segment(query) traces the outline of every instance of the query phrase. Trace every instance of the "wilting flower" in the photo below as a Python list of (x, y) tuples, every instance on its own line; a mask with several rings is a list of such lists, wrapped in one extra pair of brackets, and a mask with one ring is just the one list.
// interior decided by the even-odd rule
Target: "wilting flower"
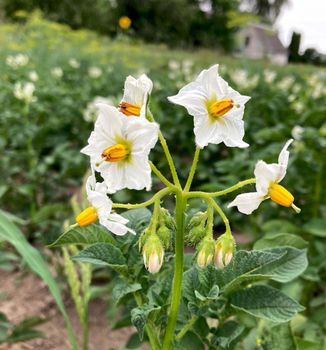
[(80, 68), (80, 62), (79, 62), (74, 58), (70, 58), (68, 62), (71, 67), (76, 69)]
[(102, 73), (102, 69), (98, 67), (97, 67), (93, 66), (95, 67), (90, 67), (88, 71), (88, 73), (90, 77), (95, 79), (96, 78), (100, 77)]
[(29, 82), (23, 84), (20, 82), (19, 82), (15, 84), (14, 89), (14, 96), (18, 99), (24, 101), (25, 103), (30, 104), (31, 102), (35, 102), (37, 99), (33, 94), (35, 90), (35, 86), (33, 83)]
[(214, 240), (210, 237), (205, 237), (200, 243), (197, 250), (197, 265), (203, 268), (210, 264), (212, 262), (214, 254), (214, 248), (215, 244)]
[(233, 257), (235, 249), (235, 242), (233, 236), (225, 233), (226, 234), (221, 235), (218, 239), (215, 246), (214, 258), (214, 262), (217, 267), (222, 268), (229, 264), (231, 261)]
[(39, 78), (37, 72), (33, 71), (31, 71), (28, 75), (30, 80), (34, 82), (36, 82)]
[(128, 29), (131, 25), (132, 23), (131, 19), (127, 16), (123, 16), (119, 18), (119, 24), (120, 28), (124, 29)]
[(289, 156), (287, 149), (294, 139), (290, 139), (285, 145), (279, 155), (278, 163), (268, 164), (261, 160), (257, 162), (254, 173), (256, 178), (256, 192), (247, 193), (238, 195), (228, 206), (229, 207), (237, 206), (239, 211), (247, 215), (252, 213), (256, 209), (257, 209), (261, 202), (268, 198), (280, 205), (287, 207), (292, 207), (297, 213), (301, 210), (294, 205), (294, 198), (292, 194), (279, 184), (285, 176), (287, 168)]
[(18, 54), (16, 55), (9, 55), (6, 59), (6, 64), (12, 68), (16, 69), (23, 66), (27, 65), (29, 61), (29, 57), (25, 54)]
[(86, 185), (86, 189), (87, 197), (91, 205), (83, 211), (76, 217), (76, 221), (79, 226), (83, 227), (91, 224), (99, 220), (99, 223), (108, 229), (108, 230), (117, 235), (124, 235), (128, 232), (135, 234), (135, 232), (126, 226), (128, 220), (117, 214), (112, 212), (112, 202), (106, 193), (108, 193), (106, 184), (104, 182), (100, 183), (96, 183), (95, 174), (93, 173), (88, 179)]
[(244, 112), (244, 105), (251, 97), (243, 96), (229, 86), (227, 82), (220, 77), (218, 73), (218, 65), (215, 65), (210, 68), (201, 72), (195, 81), (185, 86), (174, 96), (167, 98), (172, 102), (184, 106), (190, 115), (194, 116), (194, 129), (197, 145), (202, 148), (206, 146), (210, 143), (217, 144), (224, 142), (226, 146), (233, 147), (246, 147), (249, 145), (243, 141), (244, 131), (244, 123), (242, 119)]
[(147, 270), (151, 273), (157, 273), (160, 269), (163, 263), (164, 257), (164, 250), (163, 245), (159, 238), (155, 233), (151, 233), (147, 237), (142, 249), (144, 264)]
[(143, 74), (137, 79), (131, 76), (128, 76), (125, 81), (124, 88), (124, 94), (122, 99), (119, 105), (119, 111), (128, 116), (137, 116), (146, 117), (146, 108), (149, 94), (152, 92), (153, 85), (152, 81), (145, 75), (147, 74)]
[(63, 76), (63, 72), (62, 68), (58, 67), (55, 67), (51, 69), (51, 75), (57, 78), (61, 78)]
[(115, 108), (104, 104), (98, 104), (99, 115), (95, 124), (95, 128), (88, 140), (88, 145), (80, 151), (90, 156), (92, 165), (96, 170), (100, 172), (106, 183), (111, 194), (123, 188), (135, 189), (139, 190), (145, 188), (148, 190), (151, 188), (151, 171), (148, 159), (150, 149), (153, 148), (157, 141), (159, 128), (157, 124), (148, 122), (146, 119), (134, 117), (127, 118)]

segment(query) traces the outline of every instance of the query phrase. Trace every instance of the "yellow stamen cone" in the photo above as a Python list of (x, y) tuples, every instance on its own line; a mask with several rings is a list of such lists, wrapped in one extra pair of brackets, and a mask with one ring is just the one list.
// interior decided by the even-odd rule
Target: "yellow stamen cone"
[(238, 106), (234, 104), (233, 100), (229, 98), (224, 98), (226, 99), (219, 100), (209, 105), (209, 114), (214, 118), (218, 118), (223, 116), (228, 112), (235, 106)]
[(294, 196), (286, 189), (282, 186), (278, 184), (275, 183), (271, 185), (269, 189), (269, 193), (271, 200), (280, 205), (286, 207), (292, 207), (298, 214), (301, 210), (297, 207), (293, 204), (294, 200)]
[(77, 224), (82, 227), (87, 226), (97, 221), (98, 218), (97, 211), (94, 207), (88, 207), (77, 216), (75, 220), (76, 220)]
[(112, 146), (107, 148), (102, 152), (102, 157), (106, 160), (104, 161), (113, 162), (118, 162), (123, 160), (127, 157), (129, 153), (126, 146), (122, 144), (116, 144)]
[(127, 116), (140, 116), (141, 107), (137, 105), (125, 102), (121, 102), (118, 107), (120, 112), (121, 112)]

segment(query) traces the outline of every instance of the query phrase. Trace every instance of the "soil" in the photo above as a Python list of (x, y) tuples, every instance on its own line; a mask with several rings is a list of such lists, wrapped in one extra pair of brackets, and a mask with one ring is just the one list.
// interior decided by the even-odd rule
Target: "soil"
[[(32, 274), (22, 275), (22, 272), (5, 272), (0, 270), (0, 312), (5, 313), (9, 320), (14, 323), (17, 323), (28, 317), (37, 316), (48, 318), (50, 320), (36, 328), (44, 333), (45, 338), (39, 338), (15, 344), (0, 344), (0, 350), (70, 350), (63, 319), (56, 306), (52, 297), (45, 284), (36, 276)], [(130, 335), (136, 331), (133, 327), (124, 328), (119, 330), (112, 330), (107, 319), (105, 314), (107, 306), (104, 301), (100, 299), (96, 299), (90, 303), (89, 313), (90, 325), (90, 331), (89, 350), (118, 350), (122, 349)], [(66, 307), (80, 342), (82, 334), (74, 308), (71, 301), (65, 300)], [(140, 350), (149, 350), (145, 346)]]

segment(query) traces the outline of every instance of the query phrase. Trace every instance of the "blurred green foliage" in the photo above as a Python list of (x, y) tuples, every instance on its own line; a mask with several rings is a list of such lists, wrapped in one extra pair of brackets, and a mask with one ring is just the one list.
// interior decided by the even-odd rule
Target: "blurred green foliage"
[[(326, 128), (325, 119), (325, 72), (311, 67), (296, 66), (280, 67), (267, 66), (264, 62), (256, 62), (219, 56), (214, 51), (200, 50), (195, 52), (170, 50), (163, 46), (138, 44), (124, 38), (114, 41), (99, 37), (91, 31), (72, 31), (68, 27), (42, 19), (38, 13), (34, 13), (24, 24), (8, 24), (0, 26), (0, 70), (2, 78), (0, 82), (1, 122), (0, 127), (1, 175), (0, 185), (1, 207), (30, 221), (25, 230), (35, 237), (46, 235), (45, 242), (52, 241), (63, 220), (71, 215), (69, 200), (81, 184), (83, 176), (88, 168), (88, 159), (78, 152), (86, 143), (93, 126), (92, 101), (98, 96), (109, 99), (110, 103), (117, 105), (122, 95), (124, 78), (129, 74), (139, 75), (145, 71), (155, 83), (150, 105), (151, 109), (166, 136), (183, 180), (185, 180), (194, 149), (193, 122), (184, 109), (168, 103), (166, 96), (175, 94), (179, 88), (189, 82), (203, 69), (219, 61), (221, 75), (242, 93), (252, 97), (247, 106), (245, 116), (246, 134), (245, 139), (251, 146), (247, 149), (226, 148), (222, 145), (209, 145), (201, 155), (194, 188), (210, 190), (217, 190), (252, 176), (255, 163), (260, 159), (275, 163), (280, 150), (287, 139), (294, 137), (295, 141), (291, 149), (290, 164), (284, 184), (294, 195), (298, 204), (303, 209), (301, 215), (296, 215), (291, 211), (266, 202), (249, 219), (233, 210), (228, 210), (234, 228), (240, 228), (244, 232), (260, 232), (261, 225), (267, 220), (279, 217), (300, 224), (310, 218), (325, 216), (325, 156), (324, 152)], [(34, 96), (37, 100), (26, 107), (25, 102), (14, 97), (17, 82), (26, 83), (32, 81), (35, 86)], [(169, 173), (159, 144), (151, 155), (153, 160), (164, 173)], [(144, 195), (134, 191), (121, 191), (115, 197), (115, 201), (135, 201)], [(14, 66), (8, 57), (16, 57), (19, 53), (29, 58), (27, 63)], [(154, 190), (160, 185), (154, 179)]]

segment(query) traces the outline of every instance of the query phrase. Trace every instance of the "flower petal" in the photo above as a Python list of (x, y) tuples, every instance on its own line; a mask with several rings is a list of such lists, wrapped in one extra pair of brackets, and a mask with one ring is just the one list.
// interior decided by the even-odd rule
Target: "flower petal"
[(261, 160), (257, 162), (254, 173), (256, 178), (256, 188), (257, 192), (267, 196), (268, 192), (271, 183), (276, 183), (281, 170), (279, 165), (274, 163), (272, 164), (268, 164)]
[(248, 215), (252, 213), (253, 211), (257, 209), (260, 204), (264, 199), (264, 195), (263, 197), (260, 193), (254, 192), (250, 192), (252, 193), (246, 193), (238, 195), (228, 206), (228, 207), (232, 207), (236, 206), (241, 213)]

